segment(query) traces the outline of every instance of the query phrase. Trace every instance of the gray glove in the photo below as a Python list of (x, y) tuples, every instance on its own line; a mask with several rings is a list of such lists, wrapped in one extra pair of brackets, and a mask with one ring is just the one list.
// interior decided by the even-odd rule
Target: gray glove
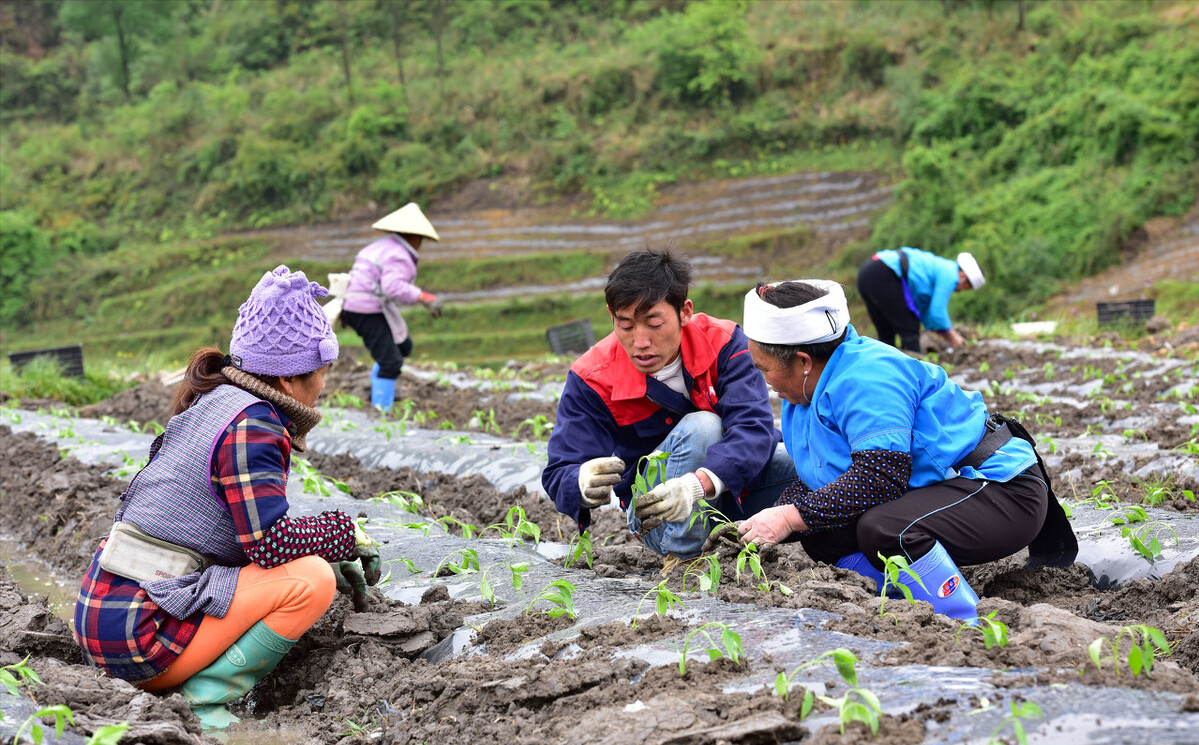
[(443, 312), (442, 305), (436, 296), (428, 292), (422, 291), (419, 297), (419, 302), (427, 308), (434, 319), (439, 319)]
[(610, 503), (612, 487), (620, 482), (626, 465), (619, 457), (609, 456), (589, 460), (583, 463), (579, 472), (580, 503), (583, 508), (594, 509)]
[(349, 561), (335, 562), (331, 564), (335, 574), (337, 591), (350, 595), (355, 612), (364, 612), (370, 608), (368, 585), (361, 566), (357, 561)]

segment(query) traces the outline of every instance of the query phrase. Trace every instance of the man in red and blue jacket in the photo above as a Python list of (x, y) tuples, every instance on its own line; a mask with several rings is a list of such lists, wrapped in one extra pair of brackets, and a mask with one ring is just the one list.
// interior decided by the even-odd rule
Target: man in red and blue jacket
[[(769, 405), (767, 388), (748, 351), (746, 336), (735, 322), (696, 313), (688, 294), (692, 271), (689, 263), (667, 252), (648, 250), (631, 253), (611, 272), (604, 290), (614, 330), (572, 364), (548, 445), (548, 464), (542, 475), (542, 484), (560, 512), (574, 518), (582, 531), (591, 523), (590, 510), (608, 505), (614, 492), (627, 516), (630, 530), (657, 553), (689, 558), (699, 554), (711, 527), (708, 520), (690, 520), (702, 499), (730, 520), (741, 520), (771, 505), (797, 475), (792, 461), (785, 451)], [(660, 483), (633, 503), (632, 489), (638, 469), (645, 475), (647, 468), (640, 459), (655, 453), (667, 453)]]

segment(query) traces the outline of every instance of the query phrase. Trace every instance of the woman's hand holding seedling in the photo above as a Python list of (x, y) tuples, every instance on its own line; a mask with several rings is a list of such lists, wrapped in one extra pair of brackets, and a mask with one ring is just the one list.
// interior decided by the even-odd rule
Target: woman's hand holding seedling
[(780, 505), (763, 510), (744, 521), (738, 522), (738, 530), (742, 544), (756, 544), (759, 548), (780, 543), (796, 532), (806, 531), (807, 527), (795, 505)]
[(355, 546), (353, 558), (361, 561), (363, 574), (366, 584), (372, 586), (380, 581), (382, 566), (378, 542), (368, 536), (359, 524), (355, 521)]

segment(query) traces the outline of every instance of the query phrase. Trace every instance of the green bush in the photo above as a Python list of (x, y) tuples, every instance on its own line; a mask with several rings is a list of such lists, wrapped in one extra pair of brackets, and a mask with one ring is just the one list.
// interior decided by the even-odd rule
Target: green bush
[(761, 50), (750, 41), (746, 12), (747, 4), (742, 0), (731, 0), (722, 3), (700, 2), (689, 4), (682, 14), (666, 14), (644, 25), (637, 33), (644, 50), (656, 53), (657, 63), (656, 85), (662, 93), (681, 102), (702, 105), (712, 105), (747, 97), (761, 59)]
[(22, 318), (30, 295), (30, 282), (50, 266), (54, 259), (48, 238), (27, 213), (12, 211), (0, 211), (0, 285), (6, 289), (0, 296), (0, 324), (8, 325)]
[(849, 38), (841, 54), (842, 65), (849, 78), (876, 88), (883, 85), (887, 68), (895, 62), (894, 58), (882, 40), (870, 36), (860, 35)]

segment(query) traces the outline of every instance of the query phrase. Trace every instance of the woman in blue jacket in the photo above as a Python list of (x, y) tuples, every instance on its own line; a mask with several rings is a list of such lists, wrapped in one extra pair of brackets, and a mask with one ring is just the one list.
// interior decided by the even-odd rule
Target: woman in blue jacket
[(857, 286), (880, 341), (893, 346), (896, 334), (900, 337), (900, 345), (904, 350), (920, 352), (920, 324), (944, 337), (949, 347), (961, 346), (964, 342), (962, 336), (954, 329), (948, 313), (948, 303), (953, 292), (982, 288), (985, 278), (976, 260), (968, 253), (959, 253), (955, 262), (919, 249), (905, 247), (897, 250), (880, 251), (861, 265), (857, 280)]
[(738, 525), (743, 543), (770, 544), (796, 537), (813, 558), (857, 571), (881, 584), (882, 556), (902, 555), (925, 584), (911, 588), (915, 597), (930, 602), (938, 612), (966, 621), (976, 620), (977, 595), (962, 578), (957, 565), (993, 561), (1030, 546), (1030, 565), (1069, 565), (1077, 552), (1077, 543), (1026, 432), (1017, 422), (988, 414), (980, 393), (964, 391), (940, 369), (872, 339), (860, 337), (851, 325), (843, 291), (835, 281), (807, 280), (760, 286), (745, 296), (744, 327), (755, 366), (783, 400), (782, 432), (787, 451), (792, 455), (798, 479), (774, 504)]

